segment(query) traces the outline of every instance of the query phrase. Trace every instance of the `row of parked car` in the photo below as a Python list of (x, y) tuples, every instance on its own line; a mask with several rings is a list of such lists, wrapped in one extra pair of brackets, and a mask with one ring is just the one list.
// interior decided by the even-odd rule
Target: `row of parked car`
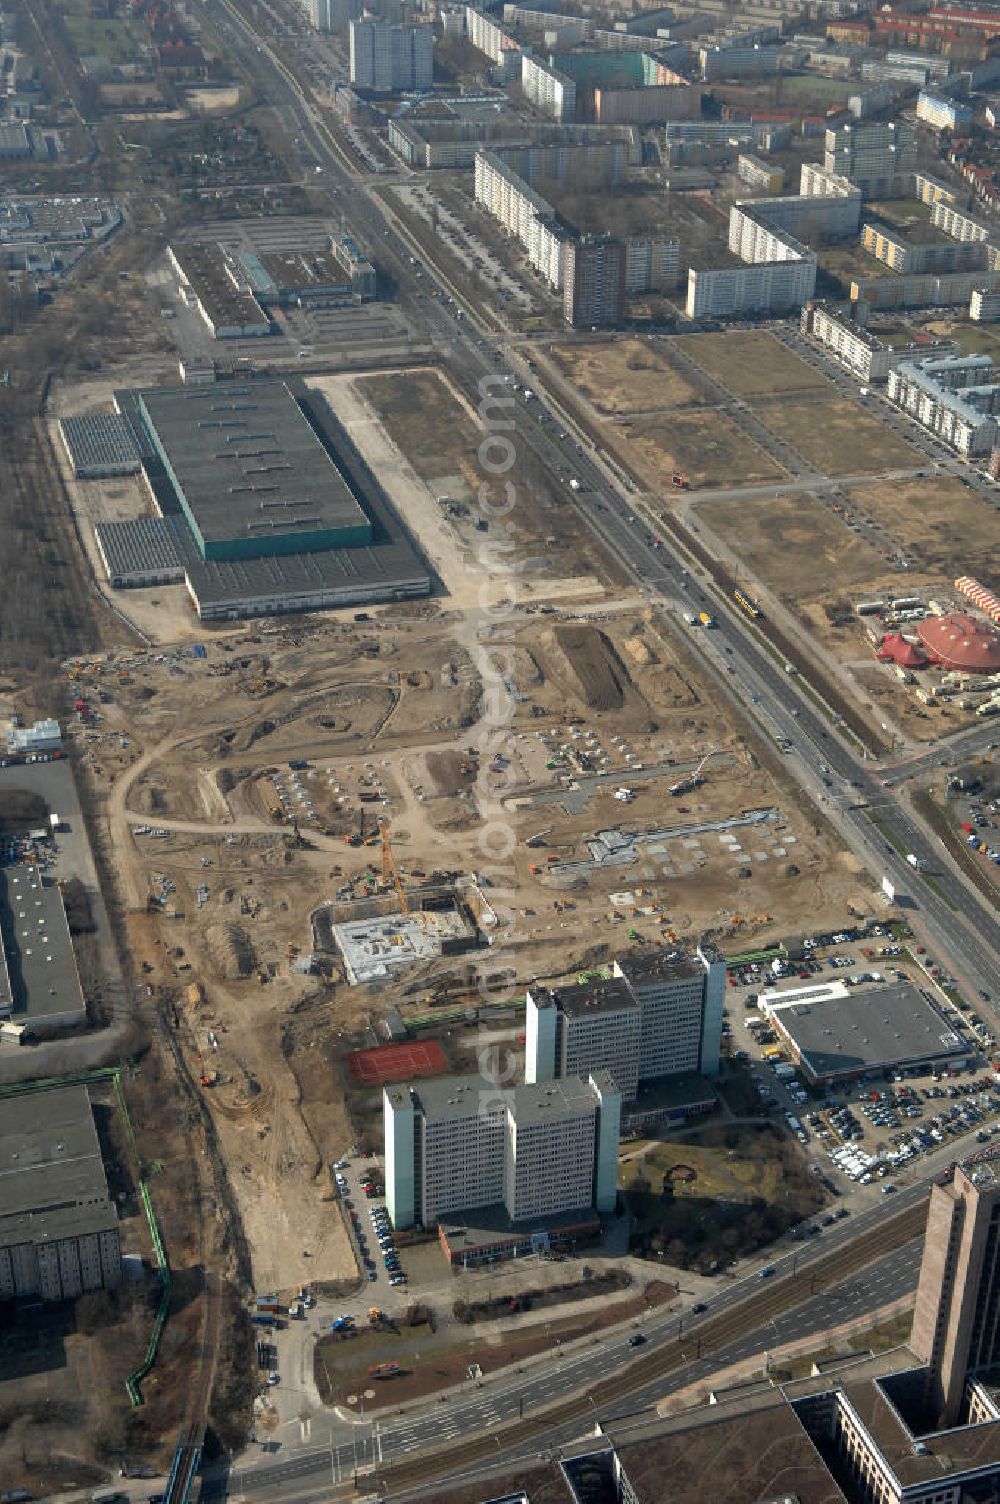
[[(407, 1282), (396, 1251), (387, 1213), (382, 1206), (374, 1206), (369, 1209), (373, 1228), (379, 1243), (385, 1268), (392, 1286), (401, 1286)], [(372, 1271), (369, 1271), (369, 1278), (373, 1277)]]

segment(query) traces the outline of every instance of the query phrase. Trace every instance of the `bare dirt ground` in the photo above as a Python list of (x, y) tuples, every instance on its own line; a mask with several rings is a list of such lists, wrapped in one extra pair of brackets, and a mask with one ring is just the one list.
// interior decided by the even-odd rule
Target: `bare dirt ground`
[[(889, 668), (878, 664), (854, 608), (858, 601), (908, 593), (958, 604), (950, 583), (963, 566), (960, 511), (953, 526), (945, 510), (938, 526), (928, 526), (926, 544), (920, 544), (921, 497), (925, 506), (940, 486), (936, 482), (891, 483), (854, 492), (866, 515), (882, 517), (897, 534), (915, 540), (911, 569), (894, 568), (885, 552), (845, 526), (841, 518), (809, 494), (748, 502), (696, 502), (697, 516), (737, 552), (747, 571), (792, 612), (796, 619), (858, 684), (876, 718), (889, 713), (905, 733), (926, 741), (967, 723), (969, 714), (943, 702), (927, 708), (916, 699), (913, 686), (903, 686)], [(936, 568), (929, 556), (940, 538), (956, 537), (955, 551), (945, 545), (936, 556)], [(940, 485), (947, 498), (953, 489), (965, 498), (970, 494), (956, 482)], [(883, 512), (881, 496), (889, 497), (889, 505)], [(971, 501), (964, 503), (970, 514), (975, 508)], [(920, 568), (922, 552), (929, 567)]]
[(783, 346), (766, 331), (735, 331), (682, 336), (677, 343), (695, 362), (736, 396), (751, 399), (786, 393), (796, 393), (814, 389), (832, 391), (824, 376)]
[(670, 409), (696, 404), (700, 401), (698, 394), (672, 365), (664, 345), (635, 339), (572, 345), (551, 345), (548, 351), (563, 372), (602, 415), (632, 414), (654, 410)]
[(1000, 553), (1000, 515), (991, 501), (969, 490), (956, 479), (935, 476), (922, 480), (884, 482), (850, 492), (852, 502), (882, 521), (889, 530), (903, 542), (913, 568), (949, 581), (966, 572), (975, 573), (977, 559), (996, 558)]
[(916, 454), (912, 448), (852, 402), (821, 393), (791, 401), (787, 395), (766, 402), (752, 401), (755, 413), (773, 432), (790, 443), (811, 463), (829, 476), (909, 468), (915, 464)]
[(626, 459), (651, 488), (669, 497), (671, 493), (671, 473), (680, 470), (691, 486), (699, 489), (758, 484), (784, 478), (786, 473), (759, 448), (723, 413), (714, 411), (706, 421), (706, 414), (678, 412), (636, 419), (626, 439), (618, 439), (618, 447)]

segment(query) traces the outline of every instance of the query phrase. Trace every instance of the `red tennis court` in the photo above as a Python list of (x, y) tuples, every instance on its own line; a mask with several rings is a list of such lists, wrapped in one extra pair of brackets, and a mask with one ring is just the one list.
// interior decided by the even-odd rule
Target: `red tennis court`
[(365, 1084), (377, 1084), (439, 1074), (447, 1071), (447, 1060), (441, 1044), (436, 1040), (392, 1044), (355, 1052), (347, 1057), (350, 1070), (356, 1079)]

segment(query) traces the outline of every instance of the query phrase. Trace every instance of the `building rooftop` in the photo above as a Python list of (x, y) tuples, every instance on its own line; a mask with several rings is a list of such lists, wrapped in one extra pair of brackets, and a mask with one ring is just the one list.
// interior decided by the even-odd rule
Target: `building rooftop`
[(476, 1117), (485, 1105), (508, 1106), (519, 1124), (539, 1122), (558, 1116), (592, 1110), (595, 1104), (594, 1090), (587, 1081), (574, 1077), (541, 1083), (504, 1088), (493, 1085), (487, 1077), (474, 1073), (423, 1079), (412, 1088), (427, 1121), (449, 1121), (462, 1117)]
[(904, 1487), (1000, 1461), (1000, 1424), (994, 1421), (937, 1432), (923, 1433), (917, 1438), (910, 1432), (878, 1383), (858, 1382), (843, 1386), (844, 1397), (872, 1437), (889, 1466)]
[(638, 1009), (638, 1004), (624, 981), (617, 979), (598, 979), (555, 989), (554, 994), (556, 1002), (563, 1013), (572, 1018), (579, 1018), (629, 1009)]
[(171, 251), (191, 287), (217, 327), (254, 328), (269, 329), (268, 316), (249, 290), (238, 286), (229, 272), (226, 254), (219, 245), (189, 242), (171, 247)]
[(116, 1212), (109, 1198), (99, 1142), (87, 1089), (82, 1084), (31, 1092), (0, 1100), (0, 1248), (27, 1242), (37, 1243), (103, 1230), (116, 1225)]
[(143, 391), (138, 396), (139, 409), (171, 471), (171, 478), (207, 546), (237, 541), (259, 543), (274, 535), (307, 535), (349, 529), (371, 530), (368, 519), (331, 457), (308, 422), (286, 382), (256, 381), (244, 384), (167, 388)]
[(439, 1219), (451, 1255), (460, 1256), (504, 1239), (524, 1235), (527, 1225), (534, 1231), (545, 1231), (553, 1238), (580, 1233), (583, 1229), (599, 1225), (600, 1218), (591, 1205), (545, 1216), (526, 1218), (520, 1223), (513, 1223), (503, 1203), (487, 1207), (475, 1207), (468, 1210), (448, 1213)]
[(85, 1015), (85, 1003), (60, 890), (33, 867), (11, 867), (0, 870), (0, 935), (6, 960), (14, 1022), (42, 1024), (50, 1016), (70, 1014)]
[(704, 967), (684, 951), (659, 949), (637, 951), (618, 958), (615, 964), (616, 972), (622, 976), (626, 982), (639, 987), (657, 982), (682, 981), (704, 975)]
[(164, 518), (144, 516), (115, 522), (96, 523), (94, 529), (99, 548), (111, 578), (154, 573), (176, 574), (179, 581), (182, 577), (182, 567), (170, 522)]
[(772, 1016), (779, 1029), (786, 1033), (802, 1057), (803, 1064), (816, 1076), (849, 1073), (968, 1053), (959, 1035), (950, 1028), (928, 993), (907, 983), (875, 989), (853, 988), (847, 997), (814, 1001), (802, 1000), (772, 1007)]

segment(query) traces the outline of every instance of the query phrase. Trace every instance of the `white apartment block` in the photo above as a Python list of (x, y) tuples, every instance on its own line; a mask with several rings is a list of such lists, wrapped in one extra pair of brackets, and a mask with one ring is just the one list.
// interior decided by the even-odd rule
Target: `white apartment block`
[[(810, 302), (803, 307), (800, 328), (830, 351), (837, 360), (866, 384), (881, 384), (888, 380), (889, 372), (903, 362), (927, 353), (927, 345), (892, 346), (874, 336), (843, 312), (820, 302)], [(952, 341), (940, 341), (935, 348), (938, 357), (957, 353), (957, 345)]]
[(983, 288), (975, 288), (971, 295), (969, 313), (970, 319), (974, 321), (993, 322), (1000, 320), (1000, 291)]
[(778, 72), (779, 48), (772, 46), (755, 44), (750, 46), (721, 46), (715, 45), (701, 48), (698, 55), (701, 78), (706, 82), (724, 79), (767, 76)]
[(771, 313), (799, 308), (815, 291), (817, 263), (814, 256), (806, 260), (789, 260), (749, 266), (718, 268), (689, 268), (686, 313), (691, 318), (730, 318), (745, 313)]
[(1000, 382), (993, 379), (995, 372), (991, 357), (984, 355), (905, 362), (889, 374), (887, 393), (892, 401), (961, 454), (970, 457), (991, 453), (997, 443), (998, 429), (996, 415), (1000, 410)]
[(916, 140), (914, 128), (906, 122), (870, 123), (852, 121), (826, 130), (824, 167), (829, 171), (849, 179), (867, 197), (889, 196), (893, 193), (895, 179), (914, 170), (916, 163)]
[(993, 232), (987, 225), (965, 210), (945, 201), (936, 201), (933, 205), (931, 215), (932, 224), (957, 241), (966, 242), (986, 242)]
[(514, 82), (520, 75), (522, 50), (520, 44), (489, 16), (468, 4), (465, 10), (467, 36), (471, 44), (490, 59), (499, 69), (499, 81), (503, 83)]
[(308, 10), (311, 23), (316, 29), (326, 32), (338, 31), (352, 20), (360, 17), (364, 7), (363, 0), (310, 0)]
[(847, 178), (818, 165), (810, 163), (803, 163), (800, 170), (799, 197), (837, 197), (844, 198), (861, 197), (860, 192)]
[(576, 111), (576, 82), (539, 59), (524, 53), (521, 62), (521, 88), (527, 99), (546, 115), (559, 122), (573, 121)]
[(969, 302), (975, 289), (994, 289), (998, 279), (996, 271), (971, 270), (962, 272), (920, 274), (901, 276), (856, 279), (851, 285), (851, 302), (867, 305), (868, 309), (921, 308), (952, 306)]
[(750, 186), (771, 194), (779, 194), (784, 185), (785, 173), (781, 167), (746, 153), (741, 153), (737, 160), (737, 176)]
[(394, 25), (379, 19), (366, 18), (350, 21), (350, 81), (353, 86), (375, 92), (428, 91), (433, 85), (433, 28), (428, 24)]
[(700, 947), (692, 958), (683, 952), (659, 951), (614, 962), (611, 978), (551, 990), (537, 988), (528, 990), (526, 1008), (526, 1080), (532, 1083), (585, 1075), (598, 1068), (608, 1071), (626, 1102), (634, 1101), (641, 1083), (669, 1076), (697, 1072), (710, 1077), (718, 1074), (726, 975), (725, 964), (713, 948)]
[(616, 1198), (621, 1095), (607, 1072), (595, 1070), (589, 1076), (501, 1089), (479, 1074), (433, 1078), (413, 1084), (384, 1087), (383, 1106), (386, 1153), (386, 1198), (390, 1217), (397, 1230), (417, 1224), (431, 1228), (447, 1217), (502, 1206), (511, 1223), (539, 1221), (564, 1213), (596, 1208), (601, 1213), (613, 1212)]
[(941, 202), (956, 205), (968, 201), (965, 194), (920, 170), (916, 170), (912, 176), (912, 195), (921, 202), (931, 206)]
[(495, 153), (482, 152), (476, 155), (475, 170), (476, 201), (498, 220), (508, 233), (519, 240), (526, 251), (529, 262), (555, 293), (563, 291), (565, 274), (565, 248), (573, 239), (572, 233), (558, 223), (553, 207)]

